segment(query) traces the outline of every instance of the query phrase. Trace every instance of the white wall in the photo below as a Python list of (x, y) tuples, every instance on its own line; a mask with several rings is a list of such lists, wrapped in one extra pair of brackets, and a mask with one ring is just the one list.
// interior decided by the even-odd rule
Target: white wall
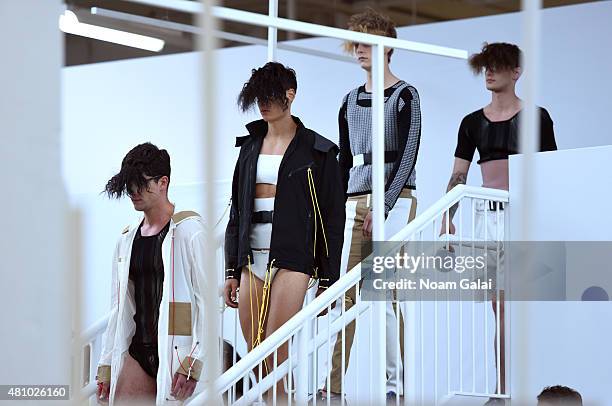
[[(197, 55), (190, 53), (65, 68), (63, 74), (63, 170), (68, 191), (73, 198), (82, 201), (91, 216), (103, 216), (114, 220), (104, 222), (108, 233), (100, 234), (99, 228), (86, 229), (86, 244), (96, 259), (111, 251), (114, 237), (130, 216), (129, 206), (123, 204), (120, 212), (98, 195), (108, 178), (116, 172), (125, 153), (138, 142), (151, 141), (169, 150), (172, 160), (174, 186), (200, 181), (199, 140), (201, 103), (198, 91)], [(606, 120), (612, 104), (607, 95), (612, 93), (612, 84), (605, 74), (612, 69), (612, 58), (602, 50), (612, 47), (612, 29), (607, 21), (612, 12), (612, 1), (543, 10), (542, 69), (542, 89), (540, 103), (548, 108), (555, 122), (558, 144), (561, 149), (607, 144), (610, 138)], [(417, 87), (421, 97), (423, 132), (417, 170), (419, 211), (443, 195), (449, 177), (458, 125), (464, 115), (486, 104), (489, 98), (481, 79), (472, 75), (464, 61), (405, 52), (396, 52), (391, 63), (394, 72)], [(279, 59), (298, 72), (298, 95), (293, 111), (311, 127), (333, 140), (337, 140), (337, 112), (342, 96), (365, 79), (357, 65), (279, 50)], [(219, 193), (214, 197), (224, 203), (229, 197), (228, 183), (237, 151), (233, 146), (233, 137), (245, 133), (243, 125), (256, 116), (239, 114), (235, 104), (236, 97), (253, 68), (265, 64), (265, 47), (247, 46), (219, 50), (217, 54), (219, 81), (218, 157), (222, 166)], [(507, 41), (520, 43), (521, 27), (520, 14), (511, 14), (403, 28), (399, 30), (399, 37), (477, 51), (483, 41)], [(87, 270), (96, 279), (95, 290), (108, 290), (107, 262), (87, 257)], [(340, 41), (324, 39), (309, 39), (294, 42), (340, 53)], [(479, 185), (481, 177), (474, 163), (469, 183)], [(102, 306), (96, 305), (91, 321), (103, 314)], [(97, 242), (94, 246), (89, 243), (95, 234)], [(92, 226), (95, 219), (85, 219)]]
[[(200, 104), (196, 55), (180, 54), (64, 68), (64, 169), (70, 194), (98, 191), (119, 164), (125, 152), (139, 141), (150, 140), (168, 148), (173, 158), (174, 181), (180, 183), (198, 180), (197, 151), (193, 146), (198, 136)], [(605, 121), (612, 105), (607, 96), (612, 90), (608, 75), (612, 65), (612, 58), (604, 51), (612, 46), (612, 30), (607, 22), (612, 11), (612, 1), (543, 10), (543, 32), (541, 56), (543, 77), (539, 103), (547, 107), (554, 119), (559, 147), (563, 149), (610, 144), (610, 137)], [(483, 106), (490, 98), (480, 78), (472, 75), (464, 61), (405, 52), (396, 52), (391, 65), (394, 72), (417, 87), (421, 97), (423, 121), (423, 136), (418, 166), (418, 181), (422, 202), (427, 205), (444, 191), (451, 165), (458, 124), (464, 115)], [(308, 125), (333, 140), (337, 140), (336, 116), (341, 98), (348, 90), (364, 82), (364, 76), (357, 65), (279, 50), (279, 60), (296, 69), (298, 76), (298, 96), (293, 109)], [(218, 50), (219, 94), (219, 151), (225, 156), (234, 157), (233, 136), (245, 133), (243, 124), (255, 116), (242, 116), (235, 106), (236, 97), (252, 68), (265, 64), (265, 48), (257, 45)], [(521, 19), (518, 13), (417, 26), (398, 29), (401, 38), (477, 51), (484, 40), (521, 42)], [(340, 44), (337, 40), (309, 39), (293, 42), (340, 53)], [(224, 169), (231, 170), (232, 159), (223, 160)], [(474, 171), (473, 183), (478, 184), (481, 177)], [(84, 151), (96, 151), (95, 156), (89, 156)]]
[[(511, 310), (511, 349), (512, 395), (526, 394), (528, 399), (534, 399), (544, 386), (559, 384), (568, 385), (580, 391), (587, 405), (610, 405), (608, 388), (603, 382), (612, 382), (612, 353), (609, 348), (612, 337), (612, 307), (609, 302), (580, 302), (584, 290), (591, 286), (601, 286), (611, 295), (610, 272), (610, 260), (580, 256), (581, 263), (572, 258), (572, 243), (568, 243), (567, 255), (567, 290), (569, 302), (513, 302)], [(607, 215), (612, 199), (612, 182), (609, 176), (612, 159), (612, 146), (536, 154), (534, 162), (537, 168), (531, 177), (537, 195), (528, 207), (534, 220), (532, 241), (612, 241), (612, 217)], [(520, 218), (525, 209), (521, 201), (522, 177), (519, 170), (523, 157), (515, 156), (510, 159), (510, 239), (519, 234)], [(609, 250), (605, 255), (609, 258), (612, 254)]]
[(78, 293), (71, 284), (73, 278), (68, 257), (68, 219), (66, 193), (61, 175), (60, 134), (60, 72), (62, 52), (61, 37), (57, 27), (57, 20), (60, 10), (60, 0), (41, 1), (35, 0), (2, 0), (0, 4), (0, 47), (4, 55), (0, 67), (0, 85), (3, 93), (0, 102), (0, 170), (3, 175), (2, 196), (0, 203), (2, 231), (0, 238), (0, 319), (3, 325), (0, 337), (0, 382), (4, 384), (33, 385), (70, 384), (71, 301)]

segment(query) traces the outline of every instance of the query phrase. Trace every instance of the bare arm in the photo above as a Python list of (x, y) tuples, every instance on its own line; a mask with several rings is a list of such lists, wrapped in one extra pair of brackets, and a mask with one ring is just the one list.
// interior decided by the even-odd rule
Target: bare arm
[[(452, 174), (447, 187), (447, 193), (459, 184), (466, 184), (467, 176), (471, 162), (461, 158), (455, 157)], [(450, 208), (448, 212), (450, 219), (448, 226), (448, 233), (455, 234), (455, 228), (452, 222), (452, 220), (458, 208), (459, 202)], [(447, 226), (446, 213), (444, 213), (441, 226), (440, 235), (446, 234), (447, 230)]]
[[(454, 188), (457, 184), (466, 184), (468, 172), (470, 166), (470, 162), (464, 159), (460, 158), (455, 158), (454, 163), (452, 174), (446, 191), (447, 193)], [(449, 214), (451, 221), (454, 216), (458, 208), (458, 203), (449, 209)]]

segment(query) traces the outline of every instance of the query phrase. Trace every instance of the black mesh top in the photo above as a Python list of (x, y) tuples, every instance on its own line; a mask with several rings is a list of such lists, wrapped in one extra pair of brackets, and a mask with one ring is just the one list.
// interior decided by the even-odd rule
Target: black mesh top
[(150, 376), (156, 377), (159, 363), (157, 348), (157, 342), (159, 310), (163, 291), (164, 269), (162, 258), (162, 244), (169, 229), (170, 222), (157, 234), (152, 236), (141, 236), (141, 224), (134, 239), (131, 256), (129, 274), (129, 279), (133, 281), (136, 311), (134, 318), (136, 329), (129, 350), (130, 354)]
[[(482, 108), (466, 116), (462, 121), (459, 129), (457, 146), (455, 152), (455, 157), (461, 158), (471, 162), (476, 148), (480, 156), (478, 164), (492, 160), (507, 159), (509, 155), (519, 153), (519, 141), (520, 113), (505, 121), (493, 122), (487, 119)], [(539, 151), (551, 151), (557, 149), (555, 140), (552, 120), (546, 109), (539, 107), (540, 127), (540, 138)]]

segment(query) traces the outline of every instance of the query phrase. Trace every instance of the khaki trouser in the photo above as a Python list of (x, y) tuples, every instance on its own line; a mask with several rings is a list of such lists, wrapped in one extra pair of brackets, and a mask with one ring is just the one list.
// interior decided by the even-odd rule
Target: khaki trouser
[[(362, 231), (364, 221), (370, 206), (370, 195), (350, 197), (347, 203), (347, 222), (345, 230), (345, 240), (350, 238), (350, 245), (346, 269), (349, 271), (365, 258), (371, 252), (372, 246), (362, 244), (370, 239), (363, 236)], [(398, 222), (398, 215), (405, 219), (405, 224), (401, 219), (398, 225), (402, 227), (416, 217), (417, 200), (410, 189), (404, 189), (401, 193), (395, 207), (389, 214), (387, 221), (386, 228), (392, 228), (389, 221)], [(332, 358), (332, 362), (330, 392), (341, 393), (342, 371), (342, 335), (339, 331)], [(346, 342), (344, 371), (348, 368), (350, 354), (355, 332), (355, 322), (353, 321), (345, 327), (345, 336)], [(345, 310), (350, 309), (356, 302), (357, 288), (352, 288), (345, 293)], [(397, 375), (401, 368), (395, 365), (395, 360), (387, 359), (387, 372), (388, 378), (393, 374)], [(400, 316), (400, 350), (403, 355), (403, 322)], [(354, 216), (354, 223), (350, 229), (350, 216)], [(395, 314), (399, 317), (396, 302), (394, 306)], [(391, 340), (395, 340), (395, 337), (387, 337), (387, 344)], [(395, 378), (401, 380), (401, 372)], [(348, 206), (351, 206), (351, 213), (348, 213)], [(395, 385), (390, 385), (393, 391), (395, 391)], [(355, 206), (355, 213), (352, 212), (352, 206)], [(345, 241), (345, 250), (348, 245)], [(392, 369), (388, 366), (393, 363)], [(401, 202), (400, 199), (408, 199)], [(390, 370), (395, 368), (395, 372)]]

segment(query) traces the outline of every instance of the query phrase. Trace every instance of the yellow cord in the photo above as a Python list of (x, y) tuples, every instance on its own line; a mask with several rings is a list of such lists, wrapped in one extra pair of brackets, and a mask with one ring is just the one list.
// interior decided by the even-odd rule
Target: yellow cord
[(256, 340), (257, 344), (260, 344), (264, 331), (263, 329), (264, 325), (264, 320), (266, 319), (269, 305), (269, 297), (270, 299), (269, 291), (271, 286), (272, 276), (272, 271), (274, 260), (274, 258), (271, 262), (269, 267), (266, 271), (263, 288), (262, 302), (261, 307), (259, 313), (259, 321), (258, 332)]
[[(257, 289), (255, 289), (256, 305), (259, 312), (257, 331), (255, 336), (253, 305), (252, 301), (253, 297), (253, 288), (255, 276), (253, 274), (250, 259), (248, 255), (249, 278), (250, 286), (250, 297), (252, 344), (252, 349), (260, 344), (264, 333), (264, 322), (268, 311), (270, 295), (269, 291), (271, 287), (272, 277), (273, 259), (265, 273), (261, 305), (260, 307)], [(315, 184), (311, 168), (308, 168), (307, 173), (309, 187), (314, 214), (315, 229), (314, 230), (314, 239), (313, 256), (316, 256), (316, 249), (317, 227), (320, 221), (326, 250), (326, 256), (329, 256), (327, 241), (322, 217), (318, 203), (316, 192)], [(268, 374), (267, 362), (264, 358), (264, 366)], [(320, 218), (317, 222), (317, 216)], [(309, 288), (311, 287), (309, 282)]]
[(309, 167), (308, 170), (307, 176), (309, 189), (314, 213), (314, 237), (313, 252), (313, 256), (315, 256), (316, 250), (317, 228), (317, 214), (315, 202), (314, 197), (315, 194), (316, 196), (316, 191), (313, 196), (313, 193), (311, 181), (311, 170)]
[[(251, 335), (252, 333), (251, 342), (251, 349), (253, 349), (261, 343), (264, 330), (264, 321), (267, 316), (267, 313), (269, 301), (269, 291), (272, 279), (271, 271), (274, 260), (272, 260), (269, 268), (266, 272), (263, 289), (261, 306), (260, 307), (257, 289), (253, 287), (255, 283), (255, 277), (253, 274), (251, 265), (250, 256), (248, 256), (248, 261), (250, 296), (251, 324)], [(257, 331), (255, 327), (253, 305), (253, 289), (255, 292), (256, 304), (256, 308), (258, 312)], [(267, 366), (267, 362), (264, 358), (264, 366), (267, 374), (269, 371)]]
[(251, 325), (251, 349), (255, 348), (254, 342), (255, 340), (254, 331), (253, 304), (252, 300), (253, 298), (253, 288), (254, 282), (252, 272), (250, 259), (250, 255), (246, 258), (248, 258), (249, 283), (250, 303)]
[(308, 178), (309, 186), (311, 197), (313, 204), (313, 209), (315, 212), (315, 239), (314, 237), (315, 245), (315, 250), (313, 250), (313, 253), (316, 252), (317, 218), (317, 213), (318, 213), (320, 224), (321, 222), (322, 231), (324, 239), (325, 246), (326, 252), (326, 256), (329, 256), (327, 241), (324, 226), (322, 217), (318, 203), (314, 179), (312, 173), (312, 169), (308, 167), (308, 175), (307, 173)]

